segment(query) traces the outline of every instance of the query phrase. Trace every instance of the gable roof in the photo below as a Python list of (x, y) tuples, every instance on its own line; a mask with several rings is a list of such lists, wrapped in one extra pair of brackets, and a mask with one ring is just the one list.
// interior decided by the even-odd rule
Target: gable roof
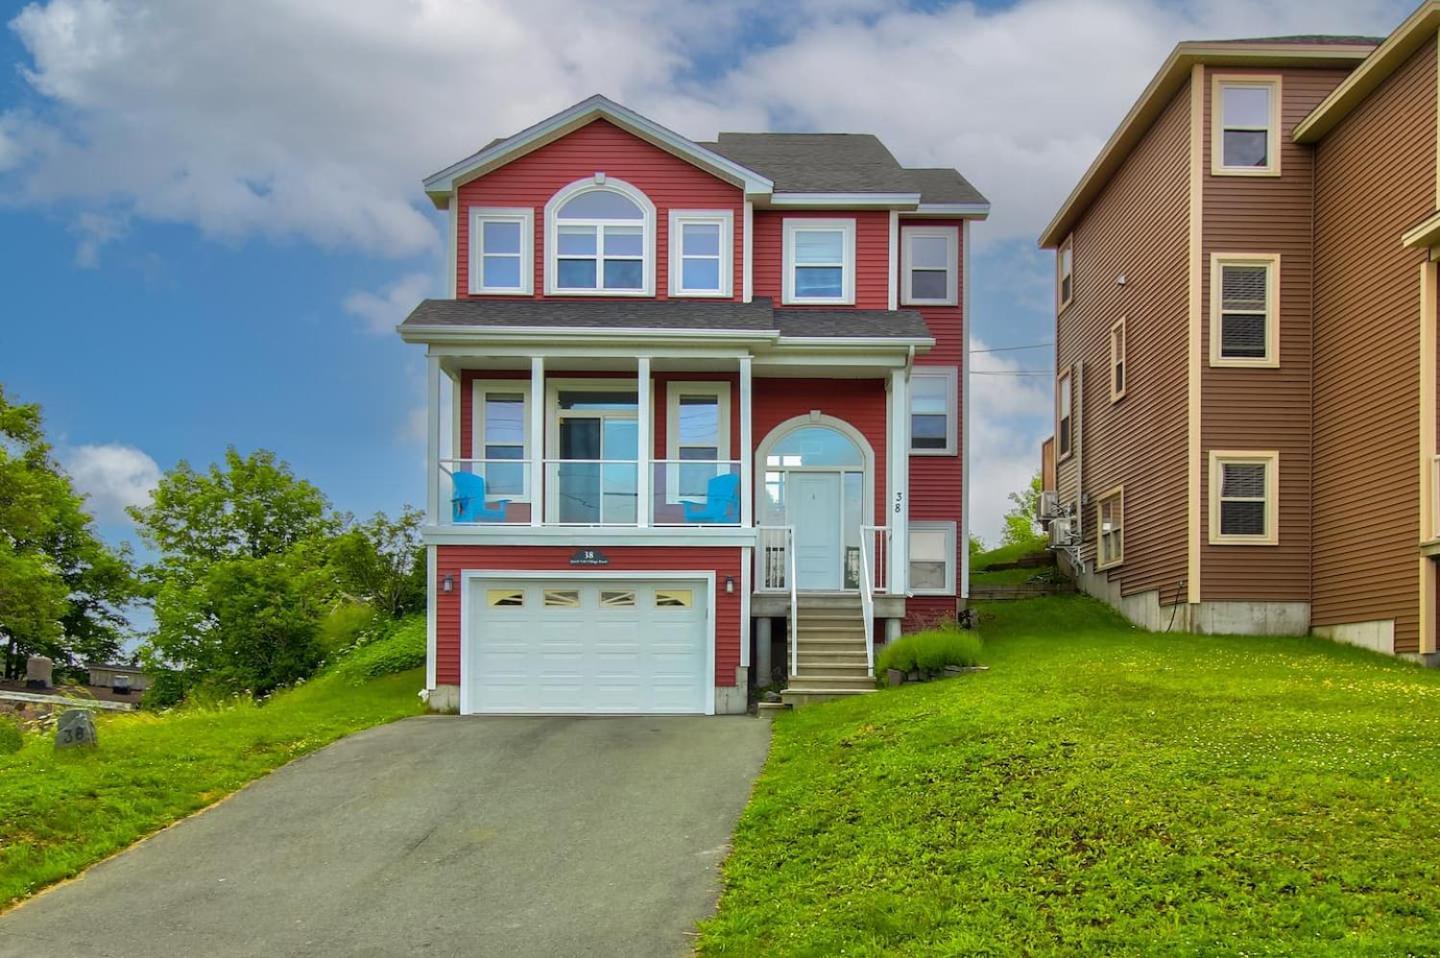
[[(1186, 41), (1177, 45), (1121, 122), (1042, 233), (1038, 241), (1041, 248), (1057, 248), (1176, 95), (1188, 81), (1194, 65), (1269, 67), (1355, 66), (1363, 62), (1375, 48), (1374, 40), (1344, 36), (1340, 37), (1286, 37), (1251, 40), (1211, 41)], [(1427, 4), (1440, 4), (1440, 0), (1427, 0)]]
[(474, 154), (426, 178), (423, 186), (437, 207), (444, 208), (451, 193), (462, 183), (509, 162), (599, 118), (603, 118), (627, 131), (744, 189), (747, 195), (768, 195), (774, 187), (769, 179), (664, 127), (598, 93), (511, 136), (495, 140)]
[(917, 204), (970, 204), (988, 206), (988, 200), (956, 170), (943, 168), (905, 169), (877, 137), (871, 134), (821, 133), (749, 133), (721, 132), (715, 141), (699, 144), (771, 178), (776, 194), (861, 193), (911, 195)]

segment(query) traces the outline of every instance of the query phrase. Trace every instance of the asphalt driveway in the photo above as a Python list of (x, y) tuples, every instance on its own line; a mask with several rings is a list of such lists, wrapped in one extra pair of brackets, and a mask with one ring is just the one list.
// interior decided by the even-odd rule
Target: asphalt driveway
[(0, 918), (0, 956), (293, 956), (568, 956), (640, 958), (689, 954), (695, 922), (712, 911), (718, 891), (718, 865), (768, 746), (769, 722), (750, 718), (536, 718), (422, 717), (359, 733), (279, 770), (208, 811), (181, 823)]

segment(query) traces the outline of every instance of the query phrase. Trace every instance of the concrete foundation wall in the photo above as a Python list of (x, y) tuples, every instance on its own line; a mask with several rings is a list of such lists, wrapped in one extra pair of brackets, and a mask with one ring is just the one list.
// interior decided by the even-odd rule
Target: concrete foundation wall
[(736, 684), (732, 687), (715, 687), (715, 714), (743, 714), (748, 712), (749, 668), (741, 666), (736, 668)]
[(1356, 646), (1389, 655), (1394, 653), (1394, 620), (1377, 620), (1339, 625), (1315, 627), (1313, 634), (1339, 642)]
[(458, 714), (460, 706), (460, 687), (456, 685), (439, 685), (424, 694), (427, 707), (432, 712), (446, 714)]

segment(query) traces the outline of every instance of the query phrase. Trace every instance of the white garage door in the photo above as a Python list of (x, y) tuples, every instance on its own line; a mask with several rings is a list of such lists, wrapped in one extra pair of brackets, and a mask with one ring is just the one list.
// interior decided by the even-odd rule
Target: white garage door
[(708, 609), (708, 580), (648, 580), (596, 578), (549, 579), (481, 577), (471, 580), (463, 680), (467, 694), (461, 710), (471, 713), (703, 713), (707, 711)]

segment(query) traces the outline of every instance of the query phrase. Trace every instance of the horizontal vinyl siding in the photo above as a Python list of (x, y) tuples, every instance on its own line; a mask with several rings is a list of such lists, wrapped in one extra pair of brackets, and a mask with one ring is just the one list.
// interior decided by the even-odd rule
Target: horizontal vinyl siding
[(659, 298), (666, 298), (668, 289), (668, 218), (670, 209), (729, 210), (733, 218), (733, 294), (739, 300), (741, 293), (743, 228), (743, 198), (741, 190), (600, 118), (573, 132), (460, 187), (456, 251), (457, 297), (468, 298), (469, 276), (469, 207), (528, 207), (534, 210), (534, 290), (537, 297), (543, 295), (545, 251), (544, 207), (559, 189), (599, 172), (624, 181), (644, 192), (656, 207), (656, 291)]
[(753, 296), (771, 297), (778, 307), (782, 302), (783, 246), (783, 220), (788, 219), (853, 219), (855, 223), (856, 267), (855, 309), (887, 309), (889, 302), (889, 211), (808, 211), (782, 212), (756, 210), (753, 216)]
[[(1163, 602), (1175, 602), (1186, 573), (1186, 452), (1188, 331), (1189, 84), (1178, 93), (1074, 229), (1073, 301), (1057, 320), (1057, 370), (1085, 365), (1084, 399), (1074, 407), (1081, 413), (1075, 448), (1084, 458), (1083, 483), (1092, 500), (1083, 517), (1085, 559), (1092, 569), (1095, 559), (1094, 500), (1113, 487), (1125, 484), (1125, 562), (1107, 573), (1126, 595), (1158, 589)], [(1110, 326), (1123, 315), (1127, 321), (1127, 394), (1119, 403), (1110, 402)], [(1058, 464), (1058, 486), (1064, 500), (1078, 500), (1077, 454)]]
[[(609, 547), (602, 549), (611, 563), (603, 569), (570, 567), (569, 560), (578, 546), (438, 546), (437, 550), (438, 578), (453, 575), (458, 586), (452, 593), (437, 592), (436, 683), (447, 686), (460, 683), (460, 653), (461, 635), (459, 574), (466, 570), (525, 571), (552, 571), (576, 578), (604, 578), (606, 572), (639, 571), (716, 572), (716, 647), (715, 680), (718, 687), (735, 686), (735, 669), (739, 666), (741, 635), (748, 635), (748, 627), (742, 631), (740, 581), (741, 550), (737, 548)], [(725, 592), (725, 577), (735, 577), (736, 590), (732, 595)]]
[[(1201, 530), (1202, 600), (1308, 601), (1310, 596), (1311, 340), (1313, 148), (1294, 143), (1290, 132), (1349, 72), (1341, 70), (1213, 70), (1207, 71), (1202, 276), (1202, 384)], [(1211, 255), (1216, 252), (1280, 254), (1279, 327), (1280, 368), (1242, 369), (1210, 366)], [(1280, 177), (1210, 176), (1213, 88), (1210, 77), (1238, 73), (1282, 77)], [(1279, 545), (1269, 546), (1209, 545), (1209, 451), (1214, 450), (1278, 450), (1280, 465)]]
[(1400, 235), (1435, 209), (1436, 46), (1433, 40), (1418, 52), (1319, 144), (1317, 150), (1316, 217), (1313, 625), (1322, 626), (1377, 620), (1395, 620), (1395, 652), (1415, 651), (1418, 640), (1418, 457), (1419, 267), (1426, 253), (1401, 247)]

